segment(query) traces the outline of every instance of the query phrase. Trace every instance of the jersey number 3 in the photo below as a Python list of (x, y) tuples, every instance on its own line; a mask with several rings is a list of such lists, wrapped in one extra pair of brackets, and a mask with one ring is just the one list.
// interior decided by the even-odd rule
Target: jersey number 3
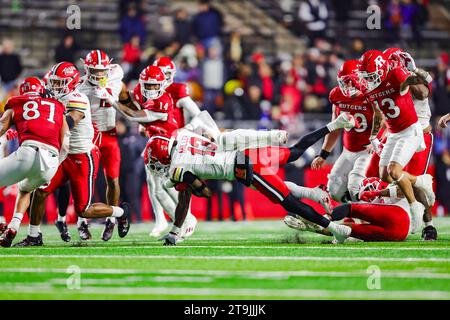
[[(27, 101), (23, 106), (23, 118), (26, 120), (32, 120), (36, 119), (40, 117), (39, 105), (37, 102), (33, 101)], [(55, 123), (54, 119), (55, 111), (55, 104), (51, 102), (45, 101), (41, 101), (41, 105), (44, 105), (49, 106), (50, 110), (48, 119), (46, 120), (52, 123)]]

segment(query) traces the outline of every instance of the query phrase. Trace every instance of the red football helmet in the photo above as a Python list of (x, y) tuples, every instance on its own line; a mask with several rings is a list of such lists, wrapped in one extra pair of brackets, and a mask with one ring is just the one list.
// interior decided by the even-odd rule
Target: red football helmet
[(360, 62), (357, 60), (346, 60), (343, 64), (338, 72), (337, 76), (337, 80), (341, 91), (345, 96), (350, 97), (355, 96), (360, 90), (358, 74), (359, 70), (359, 66)]
[(404, 52), (402, 49), (398, 48), (389, 48), (385, 50), (384, 49), (383, 53), (387, 58), (391, 68), (396, 68), (394, 67), (402, 66), (402, 63), (400, 54)]
[(47, 84), (47, 88), (56, 98), (60, 98), (65, 95), (66, 95), (75, 90), (80, 81), (80, 74), (76, 67), (72, 63), (68, 62), (62, 62), (53, 66), (49, 72), (46, 76)]
[(371, 178), (366, 178), (360, 183), (359, 198), (360, 199), (366, 201), (370, 199), (372, 201), (377, 199), (380, 197), (379, 193), (383, 190), (387, 188), (389, 184), (383, 181), (378, 177), (369, 177)]
[(108, 55), (104, 52), (100, 50), (93, 50), (88, 53), (83, 61), (84, 63), (84, 67), (87, 77), (88, 81), (97, 86), (105, 87), (108, 79), (110, 68), (111, 60)]
[(45, 84), (39, 78), (35, 77), (30, 77), (23, 80), (19, 87), (19, 91), (20, 95), (29, 94), (38, 94), (40, 95), (45, 93)]
[(147, 153), (148, 159), (148, 165), (150, 169), (154, 172), (159, 173), (163, 172), (170, 164), (170, 151), (173, 145), (173, 140), (166, 136), (160, 135), (156, 135), (151, 137), (148, 143)]
[(167, 82), (166, 85), (169, 86), (173, 83), (176, 72), (176, 68), (175, 64), (170, 57), (165, 56), (156, 60), (152, 65), (160, 67), (164, 74)]
[(164, 75), (162, 71), (159, 67), (155, 66), (148, 66), (140, 73), (139, 81), (141, 89), (141, 93), (145, 98), (154, 100), (159, 98), (164, 92), (166, 85), (166, 80)]
[(381, 51), (375, 50), (369, 50), (362, 55), (360, 59), (360, 70), (359, 74), (360, 80), (361, 85), (369, 92), (375, 89), (386, 79), (389, 69), (388, 60), (385, 55)]

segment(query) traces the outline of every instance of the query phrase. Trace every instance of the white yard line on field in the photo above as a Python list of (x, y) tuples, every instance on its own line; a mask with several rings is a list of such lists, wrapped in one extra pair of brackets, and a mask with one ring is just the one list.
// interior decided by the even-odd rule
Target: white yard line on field
[(54, 288), (53, 286), (43, 283), (19, 285), (0, 285), (1, 292), (16, 293), (47, 294), (58, 294), (60, 298), (63, 294), (76, 294), (83, 295), (87, 294), (108, 295), (128, 295), (133, 296), (146, 295), (159, 296), (163, 295), (172, 296), (217, 296), (232, 297), (236, 296), (247, 297), (273, 297), (296, 298), (358, 298), (381, 299), (450, 299), (450, 292), (446, 291), (391, 291), (375, 290), (371, 291), (367, 290), (318, 290), (312, 289), (308, 290), (286, 289), (260, 289), (238, 288), (192, 288), (174, 287), (170, 288), (166, 287), (135, 287), (131, 288), (125, 287), (90, 287), (82, 286), (80, 290), (70, 290), (63, 288)]
[(117, 259), (121, 260), (129, 258), (132, 259), (171, 259), (175, 260), (179, 259), (186, 260), (251, 260), (274, 261), (284, 260), (299, 261), (382, 261), (413, 262), (450, 262), (450, 258), (425, 258), (407, 257), (401, 258), (379, 257), (328, 257), (306, 256), (194, 256), (160, 255), (81, 255), (77, 254), (77, 255), (64, 254), (60, 255), (52, 254), (47, 255), (45, 254), (9, 254), (1, 256), (1, 259), (18, 258), (22, 258), (27, 259), (31, 258), (50, 259), (59, 259), (63, 258), (80, 259)]
[[(213, 277), (236, 277), (272, 279), (276, 279), (294, 277), (367, 277), (366, 270), (346, 272), (332, 271), (310, 271), (306, 270), (290, 271), (239, 271), (217, 270), (186, 270), (172, 269), (154, 270), (124, 269), (81, 268), (81, 274), (103, 275), (107, 274), (112, 275), (164, 275), (158, 278), (162, 281), (172, 281), (168, 278), (174, 278), (173, 281), (191, 281), (189, 280), (201, 281), (206, 278), (210, 281), (206, 276)], [(450, 279), (450, 274), (446, 273), (403, 271), (388, 270), (390, 271), (381, 271), (383, 277), (394, 278), (418, 278), (441, 279)], [(62, 268), (4, 268), (0, 270), (1, 273), (45, 273), (66, 274), (68, 269)], [(186, 277), (185, 275), (195, 276), (195, 275), (203, 277)], [(173, 277), (173, 275), (183, 275), (183, 277)], [(125, 279), (130, 279), (135, 277), (128, 277)]]
[[(226, 246), (220, 245), (185, 245), (171, 246), (169, 247), (160, 245), (162, 243), (155, 243), (155, 245), (115, 246), (89, 246), (88, 244), (84, 246), (73, 246), (51, 247), (42, 247), (37, 250), (67, 250), (68, 248), (79, 249), (103, 249), (101, 250), (110, 249), (127, 249), (134, 250), (142, 248), (143, 249), (167, 249), (172, 250), (185, 248), (188, 249), (197, 248), (220, 249), (252, 249), (250, 250), (259, 249), (276, 249), (317, 250), (330, 250), (334, 251), (349, 250), (359, 250), (363, 251), (372, 250), (417, 251), (450, 251), (450, 248), (438, 247), (355, 247), (330, 245), (328, 246), (305, 246), (301, 245), (283, 246), (257, 246), (259, 245), (251, 246), (244, 246), (240, 245), (236, 246), (230, 245)], [(24, 247), (19, 250), (34, 250), (36, 251), (36, 247)]]

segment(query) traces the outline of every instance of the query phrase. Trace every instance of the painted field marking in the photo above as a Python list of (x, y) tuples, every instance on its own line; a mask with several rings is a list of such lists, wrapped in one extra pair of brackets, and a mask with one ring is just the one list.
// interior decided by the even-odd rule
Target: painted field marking
[(68, 258), (75, 259), (120, 259), (120, 260), (128, 258), (133, 259), (155, 259), (206, 260), (250, 260), (273, 261), (285, 260), (298, 261), (380, 261), (414, 262), (450, 262), (450, 258), (424, 258), (408, 257), (400, 258), (378, 257), (328, 257), (306, 256), (226, 256), (193, 256), (159, 255), (77, 255), (64, 254), (60, 255), (50, 254), (51, 255), (39, 254), (5, 254), (0, 259), (23, 258), (27, 259), (31, 258), (52, 259)]

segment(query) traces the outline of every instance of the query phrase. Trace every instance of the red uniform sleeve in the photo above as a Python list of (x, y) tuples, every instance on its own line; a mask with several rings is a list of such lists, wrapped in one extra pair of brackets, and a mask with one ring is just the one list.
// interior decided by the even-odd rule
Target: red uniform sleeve
[(329, 98), (330, 103), (335, 104), (337, 104), (339, 99), (340, 88), (336, 87), (330, 91)]
[(406, 80), (411, 74), (409, 71), (404, 68), (400, 67), (398, 67), (390, 71), (389, 76), (389, 80), (394, 87), (399, 88), (402, 83), (406, 81)]
[(190, 96), (188, 89), (188, 88), (185, 84), (181, 83), (177, 84), (175, 85), (177, 85), (176, 90), (176, 95), (178, 99), (181, 99)]
[(140, 104), (142, 104), (143, 101), (141, 93), (140, 84), (137, 84), (133, 91), (133, 94), (134, 100)]
[(17, 97), (12, 97), (8, 99), (4, 107), (4, 111), (9, 110), (7, 109), (12, 109), (16, 100), (15, 98)]

